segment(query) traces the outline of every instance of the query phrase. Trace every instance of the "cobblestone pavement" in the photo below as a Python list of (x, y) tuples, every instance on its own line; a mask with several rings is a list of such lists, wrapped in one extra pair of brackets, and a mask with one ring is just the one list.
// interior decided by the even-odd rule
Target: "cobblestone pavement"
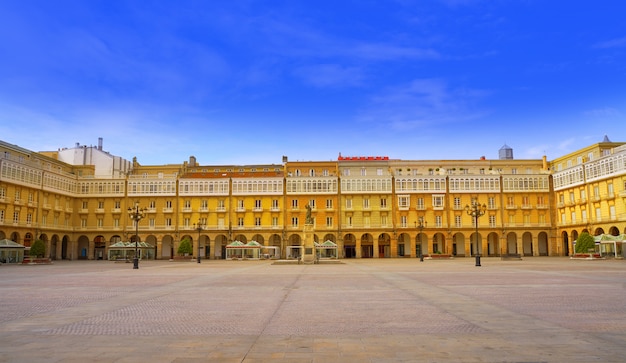
[(473, 258), (461, 258), (452, 260), (382, 259), (343, 260), (344, 264), (320, 265), (272, 265), (270, 261), (204, 261), (200, 264), (187, 262), (142, 261), (137, 271), (130, 264), (101, 261), (58, 261), (51, 265), (23, 266), (0, 265), (0, 362), (316, 362), (626, 362), (626, 260), (589, 261), (560, 258), (535, 257), (517, 261), (483, 258), (481, 267), (475, 267)]

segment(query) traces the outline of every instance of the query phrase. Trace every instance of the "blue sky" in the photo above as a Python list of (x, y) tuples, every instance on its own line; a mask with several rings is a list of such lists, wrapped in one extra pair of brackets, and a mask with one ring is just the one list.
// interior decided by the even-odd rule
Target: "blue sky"
[(497, 150), (506, 143), (513, 148), (516, 159), (540, 158), (544, 154), (551, 159), (601, 140), (607, 134), (612, 141), (626, 141), (626, 48), (625, 3), (621, 1), (481, 1), (475, 0), (319, 1), (63, 1), (2, 0), (0, 4), (0, 139), (36, 151), (72, 147), (77, 143), (95, 145), (102, 136), (105, 150), (130, 160), (134, 155), (142, 165), (180, 163), (193, 154), (201, 164), (233, 164), (280, 163), (284, 154), (291, 160), (335, 160), (340, 152), (345, 156), (379, 155), (402, 159), (454, 159), (497, 158)]

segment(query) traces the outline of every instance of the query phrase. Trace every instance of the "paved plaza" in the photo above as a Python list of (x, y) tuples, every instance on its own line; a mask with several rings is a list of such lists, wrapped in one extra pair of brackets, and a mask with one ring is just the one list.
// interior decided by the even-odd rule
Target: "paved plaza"
[(204, 261), (200, 264), (189, 262), (142, 261), (138, 270), (132, 270), (132, 264), (107, 261), (58, 261), (51, 265), (23, 266), (0, 265), (0, 362), (405, 362), (626, 362), (626, 260), (588, 261), (554, 257), (535, 257), (517, 261), (502, 261), (496, 258), (482, 258), (482, 267), (474, 267), (474, 258), (460, 258), (452, 260), (384, 259), (342, 260), (343, 264), (313, 265), (273, 265), (271, 261)]

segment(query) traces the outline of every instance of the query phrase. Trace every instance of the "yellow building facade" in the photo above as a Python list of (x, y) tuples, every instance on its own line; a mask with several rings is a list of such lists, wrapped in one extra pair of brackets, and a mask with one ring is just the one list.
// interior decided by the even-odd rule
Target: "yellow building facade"
[(297, 161), (289, 162), (286, 157), (283, 159), (285, 171), (284, 218), (284, 237), (287, 245), (295, 248), (285, 252), (286, 257), (298, 257), (300, 253), (295, 247), (300, 246), (304, 237), (304, 226), (306, 221), (307, 207), (310, 206), (313, 229), (314, 242), (321, 243), (328, 241), (339, 244), (340, 240), (338, 211), (339, 181), (337, 163), (332, 161), (304, 162)]
[(593, 235), (609, 234), (618, 235), (626, 232), (626, 143), (620, 142), (611, 142), (605, 137), (604, 141), (584, 148), (556, 159), (551, 164), (553, 173), (556, 204), (555, 213), (557, 234), (566, 253), (573, 253), (573, 243), (581, 232), (587, 232)]
[[(97, 165), (77, 165), (61, 161), (72, 150), (38, 153), (0, 141), (0, 239), (6, 238), (28, 246), (37, 238), (46, 242), (51, 259), (106, 259), (109, 246), (117, 242), (139, 240), (153, 246), (152, 256), (158, 259), (175, 259), (181, 239), (190, 239), (193, 245), (193, 257), (220, 259), (226, 257), (226, 246), (235, 241), (246, 242), (255, 241), (265, 246), (264, 255), (282, 258), (298, 258), (308, 207), (313, 223), (313, 237), (317, 243), (336, 242), (339, 258), (385, 258), (431, 256), (564, 256), (572, 253), (572, 243), (580, 232), (619, 234), (626, 232), (626, 145), (604, 141), (549, 162), (545, 159), (517, 160), (512, 158), (465, 160), (403, 160), (384, 157), (339, 157), (334, 161), (289, 161), (285, 156), (279, 164), (253, 165), (202, 165), (193, 157), (180, 164), (146, 166), (109, 157), (101, 149), (77, 148), (76, 152), (90, 152), (103, 161)], [(484, 215), (478, 218), (478, 226), (465, 207), (475, 202), (484, 205)], [(136, 206), (144, 210), (144, 218), (135, 225), (127, 210)]]

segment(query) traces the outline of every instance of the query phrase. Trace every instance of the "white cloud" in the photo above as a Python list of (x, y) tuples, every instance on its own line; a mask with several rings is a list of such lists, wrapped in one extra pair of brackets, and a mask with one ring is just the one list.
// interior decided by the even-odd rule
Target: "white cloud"
[(419, 59), (437, 59), (442, 56), (435, 50), (427, 48), (407, 47), (395, 45), (372, 43), (362, 43), (352, 46), (348, 46), (345, 50), (344, 56), (361, 58), (363, 59), (376, 60)]
[(610, 107), (605, 107), (596, 109), (591, 110), (583, 111), (583, 115), (595, 118), (609, 118), (618, 117), (622, 116), (622, 113), (618, 110), (614, 108)]
[(301, 77), (304, 81), (317, 87), (350, 87), (362, 85), (364, 77), (362, 69), (355, 67), (347, 67), (336, 64), (319, 64), (317, 65), (305, 66), (298, 68), (295, 72), (297, 76)]
[(626, 47), (626, 37), (621, 37), (623, 38), (617, 38), (605, 41), (604, 41), (594, 44), (593, 48), (611, 48)]
[(397, 130), (408, 130), (426, 126), (432, 126), (456, 122), (463, 122), (481, 117), (487, 114), (487, 111), (479, 109), (476, 105), (478, 100), (486, 95), (485, 91), (451, 87), (442, 79), (417, 79), (406, 85), (388, 89), (380, 94), (374, 96), (370, 105), (361, 111), (360, 120), (365, 121), (383, 123)]

